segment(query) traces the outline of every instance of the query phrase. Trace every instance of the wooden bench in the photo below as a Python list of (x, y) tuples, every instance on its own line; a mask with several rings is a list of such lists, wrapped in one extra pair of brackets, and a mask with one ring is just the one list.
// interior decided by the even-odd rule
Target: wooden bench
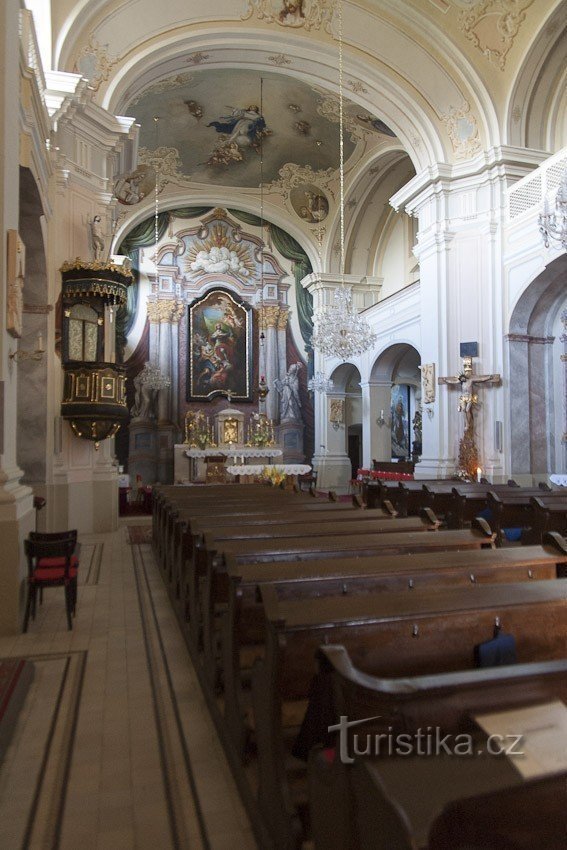
[(545, 534), (552, 531), (564, 536), (567, 534), (567, 493), (561, 498), (559, 493), (556, 497), (554, 493), (553, 501), (546, 496), (532, 497), (531, 503), (533, 510), (533, 524), (534, 534), (537, 539), (542, 539)]
[(539, 498), (541, 506), (561, 505), (565, 503), (565, 495), (559, 491), (543, 492), (534, 488), (520, 488), (509, 493), (495, 492), (490, 491), (487, 500), (488, 506), (492, 513), (490, 524), (496, 535), (497, 544), (501, 545), (503, 538), (503, 529), (517, 527), (522, 528), (522, 540), (531, 543), (538, 542), (535, 530), (535, 515), (533, 498)]
[(265, 638), (265, 624), (262, 605), (257, 602), (257, 588), (264, 584), (276, 584), (279, 599), (307, 598), (358, 593), (410, 590), (440, 586), (468, 586), (474, 589), (477, 584), (544, 580), (564, 576), (567, 570), (567, 546), (562, 539), (550, 539), (548, 545), (499, 550), (455, 551), (421, 555), (419, 559), (412, 555), (401, 555), (381, 558), (347, 559), (239, 566), (230, 561), (226, 566), (226, 572), (216, 572), (216, 599), (228, 599), (222, 625), (222, 660), (221, 671), (224, 688), (224, 717), (236, 750), (242, 757), (248, 732), (245, 717), (241, 656), (242, 651), (248, 656), (248, 663), (263, 653)]
[[(319, 753), (312, 756), (310, 767), (310, 793), (312, 821), (315, 847), (327, 850), (342, 850), (346, 847), (365, 847), (381, 850), (463, 850), (503, 847), (513, 850), (560, 850), (565, 847), (565, 820), (564, 801), (567, 775), (565, 771), (539, 779), (523, 779), (510, 760), (484, 752), (461, 758), (442, 753), (432, 758), (414, 755), (404, 758), (358, 758), (350, 768), (343, 786), (329, 785), (327, 765)], [(473, 739), (480, 749), (486, 749), (485, 735), (478, 735)], [(347, 829), (344, 820), (350, 815)]]
[(280, 600), (273, 585), (263, 585), (262, 592), (267, 629), (266, 653), (263, 660), (255, 662), (252, 679), (252, 696), (258, 756), (258, 804), (278, 850), (296, 847), (302, 834), (288, 783), (282, 712), (284, 702), (304, 700), (308, 694), (314, 669), (314, 658), (319, 645), (340, 643), (347, 648), (355, 665), (387, 677), (426, 675), (465, 669), (471, 666), (474, 645), (488, 639), (497, 618), (516, 639), (519, 663), (562, 658), (567, 630), (567, 611), (564, 579), (532, 583), (478, 586), (472, 594), (468, 588), (444, 588), (410, 593), (387, 593), (300, 600)]

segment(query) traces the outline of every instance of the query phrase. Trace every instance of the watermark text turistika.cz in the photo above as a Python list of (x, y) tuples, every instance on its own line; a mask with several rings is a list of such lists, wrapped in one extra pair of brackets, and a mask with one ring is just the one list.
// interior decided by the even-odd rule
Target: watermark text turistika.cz
[(490, 755), (523, 756), (522, 735), (505, 735), (493, 734), (484, 739), (481, 745), (471, 734), (465, 733), (454, 734), (450, 733), (444, 734), (439, 727), (427, 726), (410, 733), (394, 733), (391, 726), (384, 732), (369, 734), (348, 732), (354, 727), (380, 719), (380, 716), (349, 721), (347, 716), (341, 715), (339, 723), (328, 727), (329, 732), (338, 732), (339, 742), (339, 756), (342, 763), (352, 765), (355, 756), (428, 756), (445, 755), (461, 757), (479, 755), (485, 753)]

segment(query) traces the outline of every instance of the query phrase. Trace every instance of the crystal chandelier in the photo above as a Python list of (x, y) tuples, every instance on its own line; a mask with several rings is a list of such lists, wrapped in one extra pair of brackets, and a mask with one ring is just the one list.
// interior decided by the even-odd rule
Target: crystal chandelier
[(567, 250), (567, 168), (565, 168), (562, 175), (561, 182), (557, 191), (555, 199), (555, 207), (550, 210), (548, 198), (544, 198), (544, 209), (539, 218), (539, 228), (546, 248), (549, 248), (550, 242), (553, 242)]
[(318, 371), (309, 380), (307, 386), (309, 392), (321, 392), (328, 393), (333, 391), (334, 387), (334, 382), (330, 379), (322, 372)]
[(148, 389), (155, 390), (159, 390), (167, 388), (171, 385), (171, 380), (164, 375), (159, 367), (153, 365), (147, 362), (139, 375), (139, 383)]
[(344, 282), (345, 250), (344, 195), (344, 131), (343, 108), (343, 40), (342, 17), (342, 0), (339, 0), (338, 7), (339, 81), (339, 165), (340, 187), (340, 268), (341, 284), (335, 289), (333, 303), (317, 310), (313, 316), (314, 328), (312, 343), (324, 356), (338, 357), (344, 360), (363, 353), (373, 346), (377, 337), (364, 319), (360, 317), (352, 298), (352, 287), (347, 287)]

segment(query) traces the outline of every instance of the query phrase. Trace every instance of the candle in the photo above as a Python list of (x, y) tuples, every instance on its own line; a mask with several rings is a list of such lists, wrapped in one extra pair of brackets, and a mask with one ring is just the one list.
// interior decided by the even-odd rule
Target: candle
[(481, 483), (481, 479), (482, 471), (481, 467), (478, 467), (476, 471), (477, 475), (477, 482), (480, 483)]
[(384, 411), (385, 410), (381, 409), (380, 414), (380, 419), (384, 419)]
[(38, 352), (42, 352), (44, 351), (42, 333), (40, 332), (38, 333), (37, 344), (37, 350)]

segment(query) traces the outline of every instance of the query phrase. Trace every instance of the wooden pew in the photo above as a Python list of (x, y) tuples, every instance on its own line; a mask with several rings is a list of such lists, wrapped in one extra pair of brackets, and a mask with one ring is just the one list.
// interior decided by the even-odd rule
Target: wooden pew
[[(407, 758), (357, 759), (350, 769), (342, 803), (350, 802), (353, 828), (350, 835), (340, 835), (344, 843), (339, 843), (340, 821), (333, 803), (337, 799), (324, 784), (324, 767), (319, 776), (320, 810), (313, 806), (315, 841), (315, 850), (344, 850), (348, 848), (371, 848), (377, 850), (463, 850), (504, 847), (508, 850), (562, 850), (565, 846), (565, 822), (564, 801), (567, 776), (566, 771), (536, 779), (523, 779), (509, 759), (484, 753), (465, 758), (442, 754), (434, 758), (411, 756)], [(480, 734), (475, 742), (482, 749), (486, 739)]]
[[(203, 645), (206, 667), (215, 681), (216, 677), (215, 654), (213, 647), (215, 605), (222, 600), (217, 599), (217, 586), (212, 574), (216, 568), (215, 557), (229, 545), (253, 543), (266, 543), (271, 547), (278, 546), (285, 550), (288, 540), (291, 546), (303, 544), (307, 538), (310, 543), (320, 540), (323, 546), (330, 540), (345, 540), (347, 550), (358, 547), (358, 540), (371, 541), (373, 537), (392, 536), (405, 540), (438, 529), (439, 523), (430, 511), (425, 511), (423, 517), (398, 519), (392, 517), (384, 519), (356, 520), (341, 523), (323, 522), (307, 527), (303, 524), (286, 523), (265, 528), (261, 526), (243, 526), (204, 532), (201, 540), (194, 538), (193, 568), (195, 575), (206, 575), (201, 606), (203, 633)], [(190, 590), (190, 612), (196, 627), (200, 627), (199, 607), (197, 603), (198, 586), (195, 582)]]
[[(453, 482), (440, 481), (424, 484), (424, 503), (443, 517), (447, 526), (452, 528), (465, 527), (465, 518), (470, 521), (487, 507), (487, 495), (489, 491), (506, 494), (511, 491), (517, 492), (518, 488), (509, 484), (501, 484), (491, 485), (487, 483), (463, 482), (457, 484)], [(468, 510), (464, 512), (463, 501), (466, 506), (467, 498), (471, 503)], [(466, 514), (461, 519), (460, 512)]]
[(264, 660), (255, 662), (252, 679), (252, 695), (258, 755), (258, 804), (278, 850), (296, 848), (302, 834), (288, 784), (282, 710), (284, 701), (304, 700), (308, 693), (314, 668), (312, 659), (321, 643), (340, 643), (346, 647), (356, 665), (388, 677), (398, 677), (433, 674), (465, 669), (471, 666), (473, 646), (489, 638), (496, 618), (515, 636), (519, 663), (562, 658), (567, 630), (567, 611), (564, 579), (532, 583), (478, 586), (472, 594), (468, 588), (444, 588), (410, 593), (387, 593), (300, 600), (279, 600), (276, 588), (266, 584), (261, 589), (267, 628), (266, 654)]
[(497, 544), (501, 545), (503, 538), (503, 528), (520, 527), (524, 530), (522, 534), (522, 540), (529, 543), (538, 542), (534, 530), (535, 516), (533, 498), (539, 498), (542, 505), (550, 506), (554, 504), (561, 505), (565, 502), (565, 495), (559, 491), (552, 491), (545, 493), (534, 488), (520, 488), (509, 493), (495, 492), (489, 492), (487, 502), (493, 516), (490, 524), (496, 535)]
[(534, 534), (537, 539), (542, 539), (545, 534), (549, 532), (556, 532), (564, 536), (567, 534), (567, 492), (562, 499), (557, 497), (552, 500), (544, 496), (533, 497), (531, 501), (533, 512), (533, 524)]
[(411, 590), (439, 586), (468, 586), (474, 590), (476, 584), (544, 580), (564, 576), (567, 571), (567, 546), (562, 539), (550, 539), (547, 545), (499, 550), (455, 551), (420, 555), (399, 555), (377, 559), (372, 557), (240, 566), (231, 562), (227, 563), (225, 573), (217, 572), (217, 598), (228, 598), (227, 607), (222, 624), (222, 677), (224, 685), (224, 718), (236, 750), (242, 757), (248, 732), (244, 717), (245, 713), (242, 683), (241, 652), (245, 652), (251, 661), (262, 654), (265, 640), (265, 625), (262, 606), (256, 600), (257, 588), (265, 583), (277, 585), (278, 598), (306, 598), (359, 593)]
[[(246, 508), (237, 507), (230, 513), (220, 513), (211, 518), (210, 511), (200, 512), (195, 508), (188, 512), (181, 511), (174, 524), (173, 539), (170, 557), (171, 570), (169, 579), (175, 597), (181, 600), (184, 616), (190, 621), (193, 639), (197, 641), (200, 622), (198, 600), (199, 583), (206, 571), (205, 551), (202, 537), (205, 529), (216, 526), (219, 530), (240, 530), (245, 523), (253, 537), (253, 528), (273, 528), (281, 523), (283, 507), (279, 502), (273, 505), (271, 512), (266, 512), (267, 505), (263, 504), (263, 513), (257, 505)], [(317, 503), (312, 500), (304, 504), (287, 503), (285, 507), (287, 518), (302, 530), (309, 525), (318, 524), (320, 520), (336, 519), (340, 524), (352, 522), (357, 518), (361, 519), (382, 517), (386, 520), (388, 515), (381, 512), (362, 511), (349, 504), (324, 502)], [(203, 557), (195, 557), (195, 537)]]

